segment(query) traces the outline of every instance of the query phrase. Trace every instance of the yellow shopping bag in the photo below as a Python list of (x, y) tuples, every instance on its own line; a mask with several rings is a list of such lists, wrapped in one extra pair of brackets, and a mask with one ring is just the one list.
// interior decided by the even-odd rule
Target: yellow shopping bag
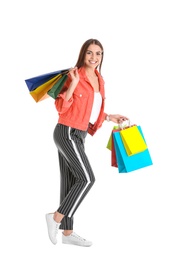
[(36, 102), (38, 102), (44, 99), (49, 96), (48, 95), (47, 92), (51, 89), (58, 80), (62, 78), (62, 76), (63, 75), (59, 74), (57, 75), (41, 85), (37, 88), (32, 91), (29, 92), (32, 97), (33, 97)]
[[(113, 126), (113, 127), (112, 131), (115, 130), (121, 129), (120, 130), (120, 131), (127, 128), (131, 126), (130, 123), (129, 119), (128, 121), (128, 125), (125, 125), (125, 126), (121, 124), (116, 125), (118, 126)], [(111, 150), (112, 148), (112, 138), (113, 140), (112, 136), (112, 132), (110, 136), (110, 138), (109, 136), (108, 142), (106, 146), (107, 149)]]
[(123, 128), (120, 132), (121, 137), (127, 154), (129, 156), (145, 151), (147, 149), (147, 145), (142, 135), (139, 130), (138, 126), (135, 125), (128, 128), (124, 129)]

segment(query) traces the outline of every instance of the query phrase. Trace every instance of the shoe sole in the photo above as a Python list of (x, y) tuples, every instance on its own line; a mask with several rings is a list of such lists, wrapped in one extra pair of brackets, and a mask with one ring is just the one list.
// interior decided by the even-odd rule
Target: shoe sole
[(92, 244), (90, 245), (81, 245), (79, 244), (66, 242), (62, 241), (63, 244), (72, 245), (83, 247), (88, 247), (92, 246)]

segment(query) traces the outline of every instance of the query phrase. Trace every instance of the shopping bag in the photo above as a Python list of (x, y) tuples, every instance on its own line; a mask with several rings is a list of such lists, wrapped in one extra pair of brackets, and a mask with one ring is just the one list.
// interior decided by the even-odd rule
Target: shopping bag
[[(114, 126), (112, 130), (116, 130), (116, 129), (120, 131), (124, 129), (126, 129), (131, 126), (130, 121), (129, 119), (128, 122), (124, 125), (120, 124), (116, 126)], [(111, 150), (112, 148), (112, 131), (108, 140), (108, 142), (106, 146), (107, 149)], [(134, 126), (133, 124), (132, 126)]]
[[(115, 143), (113, 137), (113, 131), (112, 132), (109, 140), (111, 144), (110, 151), (111, 149), (111, 165), (112, 167), (116, 167), (118, 168), (117, 158), (116, 158)], [(114, 130), (114, 132), (119, 131), (121, 131), (115, 127), (113, 130)]]
[(57, 76), (58, 75), (62, 74), (62, 75), (68, 72), (70, 70), (68, 69), (62, 69), (64, 70), (60, 70), (51, 72), (44, 74), (34, 77), (30, 78), (25, 80), (25, 82), (30, 92), (31, 91), (32, 91), (41, 85), (53, 78)]
[(123, 129), (120, 132), (124, 146), (126, 150), (128, 156), (131, 156), (138, 153), (143, 151), (147, 149), (147, 146), (145, 141), (140, 131), (141, 127), (139, 125), (139, 127), (135, 125), (127, 128)]
[[(115, 149), (116, 159), (118, 167), (118, 172), (121, 173), (125, 173), (140, 169), (151, 165), (153, 164), (152, 159), (150, 155), (148, 148), (142, 152), (135, 154), (131, 156), (128, 156), (124, 146), (123, 141), (121, 137), (121, 135), (119, 131), (113, 130), (113, 140)], [(139, 130), (141, 134), (145, 141), (145, 139), (143, 133), (140, 126), (138, 126)]]
[[(108, 140), (108, 142), (106, 146), (107, 149), (112, 150), (112, 137), (113, 139), (112, 135), (112, 131)], [(114, 126), (113, 129), (113, 130), (120, 129), (119, 124), (118, 126)]]
[(62, 89), (68, 77), (67, 73), (66, 75), (65, 73), (54, 85), (47, 93), (48, 95), (55, 99), (56, 99), (58, 95)]
[(32, 97), (33, 97), (36, 102), (38, 102), (44, 99), (47, 95), (47, 93), (54, 85), (62, 76), (61, 74), (59, 75), (58, 75), (54, 77), (48, 81), (41, 85), (37, 88), (32, 91), (29, 92)]

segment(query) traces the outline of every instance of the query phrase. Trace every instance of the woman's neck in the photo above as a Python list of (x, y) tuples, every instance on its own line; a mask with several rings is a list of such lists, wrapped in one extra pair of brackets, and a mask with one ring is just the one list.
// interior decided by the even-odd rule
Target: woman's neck
[(85, 68), (86, 75), (89, 77), (97, 77), (96, 72), (95, 74), (95, 69), (87, 68)]

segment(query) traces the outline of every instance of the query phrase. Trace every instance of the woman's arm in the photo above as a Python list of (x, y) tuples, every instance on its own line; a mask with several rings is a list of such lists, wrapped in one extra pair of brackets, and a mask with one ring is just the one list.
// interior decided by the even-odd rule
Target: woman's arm
[(111, 121), (118, 124), (122, 123), (127, 120), (129, 120), (129, 118), (125, 116), (118, 114), (108, 114), (110, 115), (107, 114), (105, 118), (105, 120), (110, 121)]

